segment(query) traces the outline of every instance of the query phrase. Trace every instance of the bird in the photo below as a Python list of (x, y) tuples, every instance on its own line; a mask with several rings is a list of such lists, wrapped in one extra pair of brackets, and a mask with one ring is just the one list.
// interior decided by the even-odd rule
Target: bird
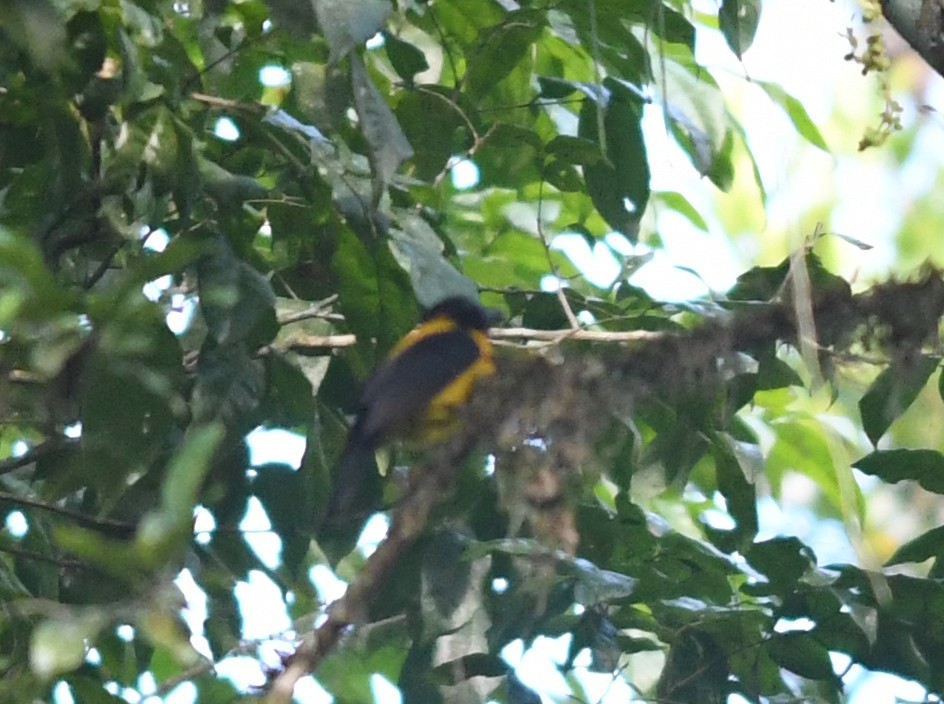
[(377, 449), (392, 438), (408, 439), (419, 444), (431, 444), (445, 439), (457, 427), (457, 411), (466, 401), (478, 382), (495, 373), (496, 367), (488, 329), (497, 319), (497, 313), (464, 296), (452, 296), (444, 299), (429, 309), (419, 324), (402, 338), (369, 376), (361, 388), (355, 417), (333, 476), (333, 486), (322, 513), (321, 526), (328, 529), (350, 521), (363, 486), (370, 478)]

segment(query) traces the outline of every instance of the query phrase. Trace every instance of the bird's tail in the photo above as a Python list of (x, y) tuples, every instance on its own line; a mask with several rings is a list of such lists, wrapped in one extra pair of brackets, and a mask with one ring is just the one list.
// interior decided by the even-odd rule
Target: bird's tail
[(380, 506), (381, 491), (380, 478), (376, 468), (375, 451), (373, 446), (356, 437), (351, 437), (345, 446), (334, 473), (332, 489), (322, 514), (319, 533), (332, 532), (362, 521)]

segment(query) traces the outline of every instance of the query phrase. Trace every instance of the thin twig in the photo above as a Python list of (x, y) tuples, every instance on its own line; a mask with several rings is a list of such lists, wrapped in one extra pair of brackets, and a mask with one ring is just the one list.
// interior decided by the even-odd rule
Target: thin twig
[(515, 339), (557, 342), (567, 339), (600, 342), (616, 342), (620, 343), (645, 340), (655, 340), (665, 337), (665, 333), (644, 330), (624, 331), (611, 331), (587, 330), (583, 328), (559, 330), (538, 330), (526, 328), (497, 328), (490, 331), (490, 336), (494, 339)]
[(125, 245), (127, 241), (123, 240), (113, 246), (106, 255), (94, 272), (88, 278), (85, 282), (83, 288), (88, 291), (95, 286), (98, 282), (107, 272), (110, 268), (115, 257)]
[(194, 100), (215, 108), (231, 110), (257, 115), (264, 115), (266, 111), (265, 107), (258, 103), (250, 103), (232, 100), (198, 92), (194, 92), (189, 95)]
[(448, 492), (461, 468), (464, 460), (478, 440), (473, 433), (467, 433), (450, 441), (436, 453), (432, 460), (415, 472), (417, 479), (413, 490), (397, 508), (387, 537), (367, 560), (364, 567), (342, 597), (329, 606), (326, 619), (315, 631), (305, 634), (298, 648), (286, 663), (285, 669), (273, 679), (265, 700), (266, 704), (286, 704), (292, 700), (294, 687), (298, 680), (313, 671), (338, 642), (348, 627), (361, 620), (365, 610), (381, 588), (404, 553), (424, 531), (430, 511)]
[(11, 504), (41, 510), (68, 518), (82, 524), (100, 528), (119, 530), (123, 532), (129, 532), (135, 530), (136, 526), (131, 523), (110, 519), (95, 517), (31, 498), (0, 491), (0, 502), (7, 502)]
[[(589, 341), (603, 343), (622, 343), (663, 338), (665, 333), (641, 330), (627, 331), (612, 331), (588, 330), (578, 327), (573, 329), (541, 330), (517, 327), (519, 328), (495, 328), (490, 331), (490, 338), (497, 340), (514, 340), (557, 343), (567, 340)], [(288, 350), (340, 349), (354, 346), (358, 342), (354, 334), (318, 335), (299, 334), (290, 336), (285, 340), (270, 346), (281, 351)]]
[(20, 558), (52, 564), (64, 568), (89, 570), (94, 569), (91, 565), (75, 560), (65, 559), (32, 551), (5, 545), (0, 545), (0, 552), (12, 555)]
[(291, 334), (283, 341), (279, 341), (269, 346), (269, 348), (283, 351), (287, 350), (312, 349), (340, 349), (354, 346), (357, 340), (355, 335), (351, 334), (325, 335)]
[(278, 317), (278, 325), (285, 325), (309, 319), (322, 319), (339, 321), (344, 320), (344, 316), (336, 313), (327, 312), (327, 309), (338, 300), (338, 295), (336, 294), (321, 301), (315, 302), (305, 309), (300, 311), (295, 311), (286, 313)]
[(35, 462), (41, 458), (53, 452), (78, 443), (78, 439), (63, 439), (57, 438), (42, 443), (32, 448), (23, 454), (16, 457), (11, 457), (0, 461), (0, 475), (7, 474)]
[(543, 176), (538, 185), (538, 194), (536, 220), (537, 231), (540, 239), (552, 274), (558, 282), (556, 295), (572, 331), (579, 329), (580, 325), (565, 295), (558, 268), (554, 262), (551, 250), (551, 245), (544, 231), (542, 220), (543, 216), (544, 188), (545, 180)]

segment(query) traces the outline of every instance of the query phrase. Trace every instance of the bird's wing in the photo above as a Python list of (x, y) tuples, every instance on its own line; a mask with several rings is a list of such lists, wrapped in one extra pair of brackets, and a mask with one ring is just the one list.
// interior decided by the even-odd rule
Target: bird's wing
[(480, 355), (480, 350), (466, 330), (451, 330), (424, 337), (395, 356), (384, 361), (365, 383), (360, 400), (360, 415), (355, 430), (362, 440), (371, 445), (378, 445), (389, 431), (415, 419), (423, 413), (428, 403), (445, 387), (473, 365)]

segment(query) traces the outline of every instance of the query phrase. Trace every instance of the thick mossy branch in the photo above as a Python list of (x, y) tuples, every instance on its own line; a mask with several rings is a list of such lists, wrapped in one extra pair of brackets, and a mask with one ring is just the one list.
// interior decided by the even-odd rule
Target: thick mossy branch
[[(594, 438), (605, 429), (601, 409), (623, 417), (656, 399), (663, 401), (716, 390), (739, 364), (739, 353), (750, 353), (779, 343), (795, 343), (796, 331), (792, 306), (784, 302), (751, 306), (683, 334), (667, 334), (622, 347), (588, 348), (577, 341), (554, 361), (536, 354), (518, 353), (502, 358), (497, 376), (481, 384), (465, 411), (463, 429), (443, 444), (431, 450), (426, 461), (413, 472), (410, 492), (395, 511), (390, 532), (343, 597), (329, 607), (327, 621), (307, 636), (270, 687), (268, 702), (289, 702), (295, 681), (316, 668), (341, 638), (346, 628), (360, 621), (399, 559), (423, 532), (431, 510), (450, 493), (467, 455), (479, 445), (503, 459), (539, 445), (542, 459), (514, 463), (525, 474), (521, 493), (532, 514), (527, 517), (535, 536), (567, 551), (576, 551), (578, 538), (565, 487), (587, 462)], [(884, 349), (891, 358), (914, 353), (938, 337), (938, 324), (944, 312), (944, 280), (936, 271), (919, 282), (882, 284), (858, 296), (836, 290), (812, 301), (822, 353), (846, 353), (852, 345)]]
[(882, 13), (888, 21), (911, 46), (935, 71), (944, 77), (944, 3), (940, 0), (881, 0)]

